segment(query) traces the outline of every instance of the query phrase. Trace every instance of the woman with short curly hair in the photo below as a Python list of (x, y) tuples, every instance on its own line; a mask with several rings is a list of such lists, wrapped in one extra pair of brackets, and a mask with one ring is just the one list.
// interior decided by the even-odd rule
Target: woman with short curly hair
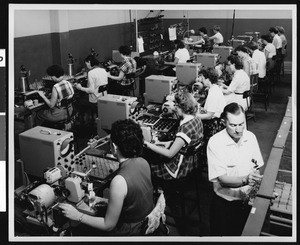
[[(175, 105), (178, 116), (181, 118), (178, 129), (174, 137), (174, 140), (170, 142), (159, 142), (153, 143), (145, 142), (146, 147), (169, 160), (169, 161), (150, 163), (153, 176), (168, 180), (176, 178), (181, 178), (187, 176), (193, 169), (193, 156), (186, 154), (189, 147), (194, 146), (201, 142), (203, 137), (203, 126), (200, 118), (196, 117), (196, 113), (198, 109), (198, 104), (192, 94), (187, 92), (180, 92), (175, 95)], [(165, 147), (157, 146), (164, 143)], [(170, 145), (170, 147), (166, 146)]]

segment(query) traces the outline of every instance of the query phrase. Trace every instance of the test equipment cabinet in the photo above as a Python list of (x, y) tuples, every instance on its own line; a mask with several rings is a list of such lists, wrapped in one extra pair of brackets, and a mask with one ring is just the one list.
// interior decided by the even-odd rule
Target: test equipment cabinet
[(176, 83), (177, 82), (176, 77), (160, 75), (151, 75), (145, 78), (145, 91), (144, 95), (145, 99), (145, 105), (147, 105), (151, 103), (163, 104), (164, 100), (164, 99), (167, 95), (171, 94), (173, 87)]
[(51, 168), (59, 165), (63, 166), (66, 170), (66, 172), (71, 171), (71, 166), (73, 162), (74, 156), (74, 137), (72, 132), (69, 132), (45, 127), (37, 126), (24, 132), (19, 135), (20, 152), (21, 158), (24, 164), (24, 168), (26, 173), (34, 176), (41, 177), (47, 168)]
[(244, 45), (245, 43), (245, 41), (243, 40), (237, 39), (233, 39), (232, 42), (232, 47), (235, 48), (241, 45)]
[(201, 63), (203, 67), (210, 67), (212, 68), (216, 66), (219, 60), (219, 54), (213, 53), (199, 53), (195, 54), (195, 59), (197, 63)]
[(230, 55), (233, 50), (233, 47), (231, 46), (214, 46), (213, 51), (214, 54), (218, 54), (220, 56), (219, 61), (221, 63), (225, 62), (226, 61), (228, 56)]
[(130, 119), (134, 119), (133, 116), (135, 113), (131, 111), (132, 105), (136, 100), (137, 102), (137, 97), (124, 96), (112, 94), (106, 94), (105, 96), (101, 97), (97, 100), (98, 113), (97, 124), (97, 128), (99, 124), (101, 128), (104, 129), (110, 130), (111, 128), (112, 123), (113, 123), (118, 120)]
[(200, 62), (196, 62), (198, 63), (178, 63), (176, 66), (176, 76), (178, 80), (178, 83), (184, 85), (189, 85), (193, 82), (195, 82), (195, 80), (198, 76), (198, 74), (202, 67), (202, 63)]

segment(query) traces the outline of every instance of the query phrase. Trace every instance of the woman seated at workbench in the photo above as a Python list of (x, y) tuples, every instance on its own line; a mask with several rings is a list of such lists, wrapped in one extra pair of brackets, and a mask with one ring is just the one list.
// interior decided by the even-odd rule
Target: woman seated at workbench
[(95, 235), (101, 235), (101, 231), (108, 231), (107, 235), (141, 235), (142, 224), (145, 218), (154, 208), (153, 197), (153, 188), (151, 180), (151, 173), (149, 165), (147, 161), (140, 157), (143, 149), (143, 135), (140, 126), (129, 119), (117, 121), (112, 124), (110, 140), (110, 146), (112, 154), (116, 157), (120, 164), (119, 170), (116, 175), (112, 180), (110, 184), (108, 205), (105, 217), (97, 217), (88, 215), (80, 212), (70, 204), (60, 204), (64, 215), (71, 220), (78, 221), (90, 227), (90, 232), (94, 228)]
[(190, 55), (188, 50), (185, 46), (184, 41), (177, 39), (174, 41), (175, 49), (174, 61), (170, 62), (164, 62), (164, 64), (168, 65), (175, 66), (175, 67), (173, 67), (167, 71), (165, 71), (165, 74), (169, 76), (176, 76), (176, 66), (178, 63), (186, 63), (189, 59), (190, 61)]
[(204, 87), (208, 88), (208, 94), (205, 101), (204, 107), (200, 109), (199, 113), (197, 113), (197, 116), (201, 118), (203, 120), (210, 120), (214, 118), (220, 118), (220, 116), (226, 104), (225, 99), (223, 93), (221, 89), (218, 85), (218, 75), (215, 69), (213, 68), (210, 68), (206, 69), (202, 69), (199, 73), (199, 78), (201, 79), (201, 83), (203, 83)]
[(41, 97), (49, 107), (49, 109), (42, 110), (37, 112), (35, 120), (36, 125), (41, 125), (47, 122), (58, 122), (67, 119), (68, 113), (71, 115), (73, 111), (73, 107), (72, 104), (69, 104), (65, 107), (61, 106), (62, 99), (71, 99), (74, 95), (74, 90), (72, 84), (68, 81), (64, 80), (64, 71), (62, 67), (58, 65), (53, 65), (48, 67), (46, 71), (47, 75), (51, 77), (51, 79), (57, 83), (53, 86), (50, 100), (46, 97), (43, 91), (37, 91)]
[(209, 89), (208, 94), (206, 98), (205, 103), (203, 108), (199, 108), (199, 112), (195, 115), (200, 118), (203, 122), (204, 136), (203, 140), (204, 144), (203, 143), (205, 151), (202, 154), (203, 157), (206, 156), (206, 146), (210, 137), (225, 128), (225, 124), (221, 121), (220, 116), (223, 110), (226, 105), (225, 98), (221, 89), (218, 85), (218, 76), (217, 71), (213, 68), (206, 69), (202, 69), (199, 73), (199, 77), (204, 86)]
[(124, 46), (120, 46), (119, 50), (120, 56), (124, 59), (122, 63), (120, 64), (119, 69), (119, 74), (118, 76), (114, 76), (109, 73), (108, 72), (108, 77), (113, 80), (116, 80), (118, 86), (111, 86), (113, 87), (115, 91), (114, 93), (122, 95), (129, 95), (130, 90), (133, 90), (135, 85), (135, 80), (134, 76), (137, 68), (137, 64), (134, 58), (130, 57), (131, 53), (131, 51), (129, 47), (125, 45)]
[(88, 68), (88, 73), (87, 75), (88, 79), (87, 83), (87, 87), (83, 87), (79, 82), (75, 84), (77, 90), (84, 92), (84, 96), (81, 96), (79, 103), (79, 111), (80, 115), (81, 125), (83, 125), (85, 120), (84, 121), (84, 116), (88, 116), (88, 111), (92, 119), (90, 123), (94, 123), (94, 119), (96, 118), (95, 113), (97, 116), (97, 100), (98, 98), (108, 93), (106, 87), (108, 83), (108, 76), (106, 70), (103, 68), (99, 67), (100, 62), (92, 55), (88, 55), (84, 60), (87, 68)]
[[(173, 142), (162, 142), (150, 143), (145, 141), (145, 146), (151, 150), (171, 160), (170, 161), (164, 162), (151, 163), (152, 176), (168, 180), (185, 177), (194, 169), (193, 162), (193, 156), (186, 154), (189, 147), (195, 146), (201, 142), (203, 137), (203, 127), (201, 119), (195, 116), (198, 109), (198, 105), (197, 102), (190, 92), (180, 92), (175, 95), (175, 105), (177, 113), (181, 118), (180, 124)], [(158, 146), (163, 144), (165, 147)]]
[(243, 93), (246, 91), (250, 90), (250, 79), (246, 72), (243, 69), (243, 64), (241, 59), (236, 55), (231, 55), (227, 57), (228, 63), (228, 65), (230, 69), (233, 73), (233, 77), (231, 82), (230, 82), (229, 86), (222, 84), (221, 88), (225, 97), (226, 104), (230, 103), (235, 102), (243, 106), (244, 110), (247, 110), (247, 103), (246, 99), (243, 98)]

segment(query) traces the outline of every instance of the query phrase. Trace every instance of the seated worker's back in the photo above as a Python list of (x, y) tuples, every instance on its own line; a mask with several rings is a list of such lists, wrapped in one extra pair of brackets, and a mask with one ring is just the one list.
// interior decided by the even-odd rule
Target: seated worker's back
[(45, 121), (53, 122), (57, 122), (62, 120), (67, 119), (68, 113), (72, 115), (73, 109), (72, 103), (67, 106), (61, 106), (61, 101), (64, 99), (71, 99), (74, 94), (74, 90), (72, 84), (68, 81), (64, 80), (64, 72), (63, 68), (58, 65), (52, 65), (47, 70), (47, 74), (57, 83), (53, 86), (50, 100), (46, 97), (42, 91), (38, 91), (39, 94), (45, 102), (49, 107), (49, 109), (39, 111), (36, 116), (36, 125), (41, 125)]
[(113, 232), (116, 235), (125, 233), (129, 232), (135, 234), (140, 232), (140, 222), (152, 211), (153, 207), (153, 189), (150, 176), (151, 176), (150, 166), (146, 160), (140, 157), (136, 158), (129, 159), (120, 164), (120, 169), (117, 175), (121, 175), (125, 180), (127, 184), (127, 189), (128, 189), (126, 197), (125, 197), (122, 209), (117, 226)]

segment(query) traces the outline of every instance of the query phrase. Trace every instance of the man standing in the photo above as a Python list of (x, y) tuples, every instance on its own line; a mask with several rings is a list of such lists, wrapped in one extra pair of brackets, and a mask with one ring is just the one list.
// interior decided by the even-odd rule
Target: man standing
[(247, 203), (243, 202), (242, 197), (257, 181), (261, 180), (262, 176), (259, 173), (258, 169), (264, 164), (257, 140), (253, 133), (245, 129), (245, 114), (242, 106), (236, 103), (230, 103), (225, 107), (221, 116), (225, 121), (226, 128), (210, 138), (207, 149), (208, 167), (209, 180), (213, 182), (214, 192), (212, 200), (210, 219), (210, 223), (211, 235), (220, 236), (240, 236), (242, 232), (251, 208)]

